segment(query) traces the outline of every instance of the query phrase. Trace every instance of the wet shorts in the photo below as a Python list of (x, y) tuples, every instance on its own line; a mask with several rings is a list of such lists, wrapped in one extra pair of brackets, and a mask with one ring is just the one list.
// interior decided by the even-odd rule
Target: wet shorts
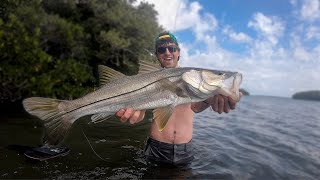
[(148, 138), (145, 149), (144, 153), (147, 158), (153, 162), (158, 163), (170, 164), (176, 166), (185, 165), (190, 164), (193, 159), (194, 159), (193, 152), (192, 142), (181, 144), (170, 144), (158, 141), (151, 138)]

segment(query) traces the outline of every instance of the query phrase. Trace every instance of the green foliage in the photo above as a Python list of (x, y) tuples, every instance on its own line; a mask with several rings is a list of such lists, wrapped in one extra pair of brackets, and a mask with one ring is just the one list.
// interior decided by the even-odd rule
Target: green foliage
[(97, 64), (104, 64), (127, 74), (137, 74), (138, 59), (148, 60), (153, 59), (148, 52), (153, 51), (154, 36), (163, 29), (156, 23), (156, 12), (150, 4), (142, 3), (137, 7), (133, 7), (128, 0), (110, 0), (106, 1), (100, 0), (30, 0), (26, 1), (18, 0), (5, 0), (0, 7), (0, 76), (1, 80), (0, 89), (0, 101), (17, 101), (29, 96), (41, 96), (68, 99), (74, 99), (93, 89), (95, 82), (94, 76)]
[(141, 5), (137, 7), (133, 7), (124, 0), (119, 0), (101, 1), (95, 0), (97, 1), (91, 1), (87, 4), (88, 8), (93, 12), (94, 16), (87, 19), (86, 21), (82, 22), (87, 31), (91, 33), (91, 44), (94, 46), (91, 52), (92, 58), (94, 64), (105, 64), (123, 72), (127, 74), (135, 74), (138, 70), (137, 63), (138, 65), (138, 59), (142, 59), (147, 60), (152, 58), (149, 54), (147, 50), (153, 48), (155, 34), (161, 30), (156, 22), (156, 13), (150, 5)]
[(292, 97), (294, 99), (300, 99), (311, 100), (315, 100), (320, 101), (320, 91), (318, 90), (314, 90), (312, 91), (307, 91), (295, 93)]
[(1, 100), (8, 99), (12, 101), (22, 98), (22, 97), (29, 87), (31, 87), (37, 82), (31, 81), (40, 77), (38, 77), (43, 71), (46, 67), (45, 66), (52, 61), (51, 57), (46, 54), (42, 49), (38, 47), (39, 43), (39, 28), (35, 28), (34, 33), (29, 33), (21, 20), (15, 15), (11, 14), (7, 22), (1, 24), (0, 29), (1, 35), (0, 39), (1, 65), (0, 69), (1, 85)]
[(1, 0), (0, 7), (0, 18), (3, 20), (7, 20), (10, 13), (14, 12), (14, 11), (20, 3), (21, 0)]

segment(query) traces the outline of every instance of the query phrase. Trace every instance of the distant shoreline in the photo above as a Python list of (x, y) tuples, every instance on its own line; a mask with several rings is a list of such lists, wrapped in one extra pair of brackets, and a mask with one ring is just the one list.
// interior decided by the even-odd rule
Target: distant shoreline
[(310, 91), (298, 92), (293, 95), (292, 96), (293, 99), (298, 99), (309, 100), (320, 101), (320, 90), (314, 90)]

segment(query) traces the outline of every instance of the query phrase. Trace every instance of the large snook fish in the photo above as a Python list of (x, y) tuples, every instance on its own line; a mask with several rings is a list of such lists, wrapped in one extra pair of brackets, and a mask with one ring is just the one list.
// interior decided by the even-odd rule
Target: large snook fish
[(239, 101), (239, 86), (242, 80), (242, 76), (240, 73), (196, 68), (178, 68), (164, 69), (158, 66), (141, 61), (138, 75), (128, 76), (105, 66), (99, 66), (100, 81), (101, 87), (95, 91), (75, 100), (62, 100), (37, 97), (28, 98), (23, 101), (23, 105), (26, 111), (35, 116), (43, 120), (46, 131), (46, 143), (50, 145), (55, 145), (60, 143), (67, 134), (73, 123), (82, 116), (91, 115), (92, 122), (100, 122), (107, 119), (118, 111), (123, 108), (132, 108), (136, 110), (140, 110), (153, 109), (153, 118), (156, 122), (161, 132), (164, 128), (172, 113), (175, 106), (182, 104), (202, 101), (214, 95), (219, 94), (229, 96), (234, 100)]

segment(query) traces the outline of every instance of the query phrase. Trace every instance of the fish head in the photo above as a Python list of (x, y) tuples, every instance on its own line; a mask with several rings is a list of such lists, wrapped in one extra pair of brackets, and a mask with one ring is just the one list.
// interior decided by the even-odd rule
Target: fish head
[(182, 79), (187, 83), (188, 89), (192, 91), (195, 95), (204, 99), (217, 94), (221, 94), (225, 96), (229, 96), (236, 101), (240, 100), (239, 92), (239, 88), (242, 81), (242, 74), (236, 72), (222, 71), (202, 69), (192, 69), (186, 72), (182, 75)]

